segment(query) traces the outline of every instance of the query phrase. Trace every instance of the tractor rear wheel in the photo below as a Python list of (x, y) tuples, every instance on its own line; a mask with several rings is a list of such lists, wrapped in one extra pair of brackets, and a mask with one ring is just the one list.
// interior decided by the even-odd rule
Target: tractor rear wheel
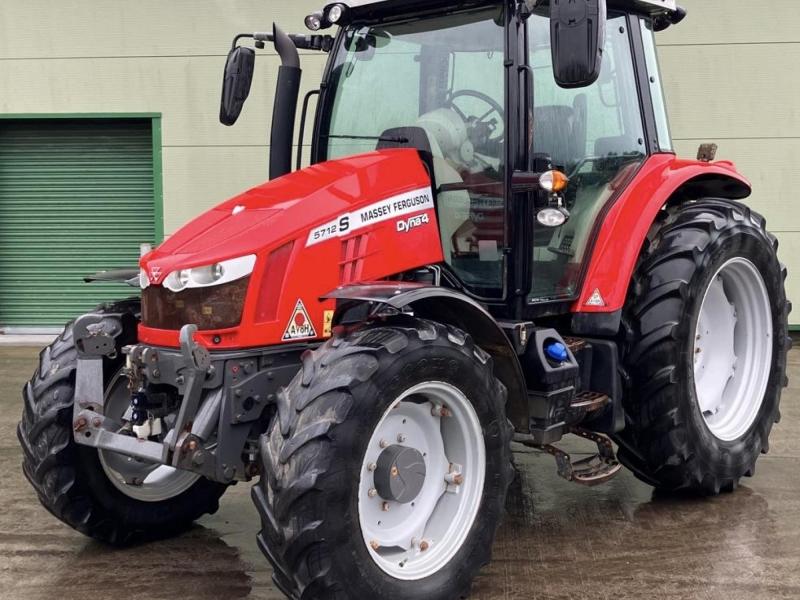
[(740, 203), (724, 200), (706, 199), (681, 206), (670, 213), (644, 251), (636, 272), (624, 316), (626, 343), (624, 361), (630, 383), (625, 402), (628, 424), (619, 437), (619, 459), (644, 481), (664, 490), (714, 494), (735, 489), (741, 477), (754, 474), (756, 459), (768, 450), (768, 440), (773, 424), (779, 420), (779, 402), (786, 380), (786, 359), (790, 343), (787, 324), (790, 307), (784, 290), (785, 268), (778, 262), (776, 238), (767, 232), (764, 218)]
[(489, 561), (493, 539), (503, 511), (507, 489), (513, 477), (510, 444), (513, 429), (505, 416), (506, 388), (493, 376), (491, 359), (462, 331), (426, 321), (405, 318), (362, 327), (335, 337), (319, 349), (304, 356), (302, 370), (279, 396), (277, 417), (261, 440), (262, 479), (253, 489), (253, 498), (263, 523), (257, 542), (273, 566), (275, 584), (288, 596), (297, 599), (351, 600), (370, 598), (449, 600), (465, 597), (478, 570)]

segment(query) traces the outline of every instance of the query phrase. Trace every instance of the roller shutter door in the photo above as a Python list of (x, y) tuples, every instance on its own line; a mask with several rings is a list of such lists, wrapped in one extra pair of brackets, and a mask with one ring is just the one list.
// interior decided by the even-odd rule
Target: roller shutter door
[(102, 302), (134, 295), (136, 291), (123, 284), (84, 284), (81, 278), (99, 270), (137, 265), (140, 242), (152, 242), (154, 237), (154, 187), (152, 125), (151, 120), (69, 119), (0, 120), (0, 330), (47, 328), (58, 326)]

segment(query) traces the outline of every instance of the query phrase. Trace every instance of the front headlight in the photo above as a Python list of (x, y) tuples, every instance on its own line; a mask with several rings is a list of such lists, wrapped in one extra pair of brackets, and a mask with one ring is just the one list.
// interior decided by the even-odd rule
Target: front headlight
[(256, 255), (247, 256), (228, 260), (210, 265), (179, 270), (171, 272), (165, 279), (163, 283), (164, 287), (176, 293), (186, 289), (210, 287), (235, 281), (248, 276), (252, 273), (256, 260)]

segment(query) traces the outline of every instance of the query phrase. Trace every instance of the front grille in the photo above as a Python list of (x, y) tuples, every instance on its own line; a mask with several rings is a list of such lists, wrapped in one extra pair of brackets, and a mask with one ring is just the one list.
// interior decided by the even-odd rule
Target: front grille
[(177, 293), (171, 291), (161, 286), (151, 286), (142, 291), (142, 322), (144, 326), (157, 329), (172, 330), (180, 330), (185, 324), (196, 324), (199, 330), (212, 330), (236, 327), (240, 324), (246, 295), (250, 279), (249, 277), (229, 283), (212, 287), (186, 289)]

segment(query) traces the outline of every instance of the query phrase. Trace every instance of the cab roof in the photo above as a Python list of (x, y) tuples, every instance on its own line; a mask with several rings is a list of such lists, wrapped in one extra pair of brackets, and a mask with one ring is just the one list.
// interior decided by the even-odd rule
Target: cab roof
[[(352, 12), (353, 18), (369, 20), (386, 18), (387, 16), (424, 14), (449, 8), (455, 10), (464, 9), (497, 3), (489, 0), (469, 0), (460, 2), (453, 0), (343, 0), (339, 2), (332, 2), (327, 5), (326, 9), (333, 4), (345, 4)], [(608, 0), (608, 9), (618, 9), (658, 17), (681, 10), (677, 4), (677, 0)], [(538, 0), (536, 6), (543, 6), (549, 4), (549, 0)]]

